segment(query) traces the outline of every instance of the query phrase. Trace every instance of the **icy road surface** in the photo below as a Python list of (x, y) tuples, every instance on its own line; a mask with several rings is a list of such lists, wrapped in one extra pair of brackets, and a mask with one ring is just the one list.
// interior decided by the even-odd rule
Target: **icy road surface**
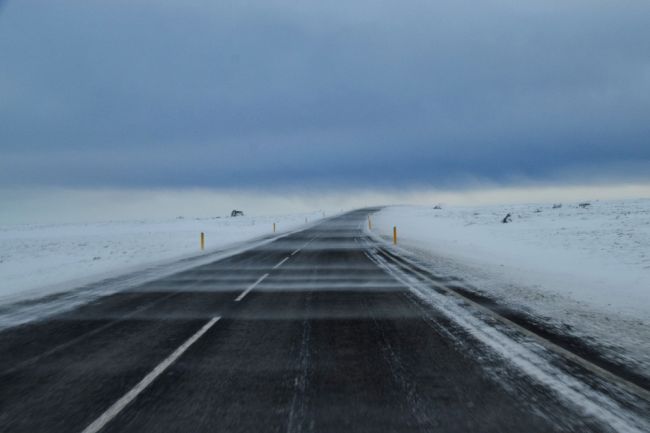
[(544, 432), (563, 431), (648, 431), (649, 395), (642, 380), (609, 371), (530, 331), (523, 332), (494, 311), (449, 292), (444, 283), (424, 274), (395, 251), (367, 237), (364, 229), (369, 209), (326, 220), (310, 228), (252, 249), (100, 298), (73, 310), (0, 331), (0, 427), (6, 432), (67, 432), (306, 431), (320, 432), (343, 431)]

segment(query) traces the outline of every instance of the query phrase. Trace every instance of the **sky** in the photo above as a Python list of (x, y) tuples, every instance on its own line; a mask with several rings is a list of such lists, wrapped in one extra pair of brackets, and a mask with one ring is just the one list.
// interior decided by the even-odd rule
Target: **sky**
[(125, 0), (0, 0), (0, 198), (15, 221), (26, 217), (31, 208), (23, 203), (52, 197), (52, 191), (77, 203), (80, 196), (119, 196), (113, 208), (147, 195), (193, 196), (196, 204), (219, 195), (224, 210), (240, 198), (244, 205), (254, 206), (261, 199), (278, 198), (277, 211), (303, 207), (318, 195), (331, 207), (354, 202), (355, 195), (390, 201), (429, 200), (433, 193), (465, 193), (469, 191), (591, 187), (624, 188), (650, 184), (650, 7), (649, 1), (498, 0), (304, 1)]

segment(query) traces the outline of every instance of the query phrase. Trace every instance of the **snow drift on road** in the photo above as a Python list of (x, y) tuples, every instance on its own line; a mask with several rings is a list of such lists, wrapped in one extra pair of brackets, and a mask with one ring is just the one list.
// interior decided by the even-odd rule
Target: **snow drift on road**
[(0, 304), (68, 290), (117, 274), (124, 273), (169, 261), (199, 255), (199, 233), (205, 231), (206, 239), (205, 255), (227, 246), (272, 233), (273, 222), (277, 223), (278, 233), (294, 229), (310, 221), (320, 218), (323, 214), (319, 213), (269, 217), (248, 217), (201, 219), (179, 219), (163, 221), (137, 221), (73, 224), (28, 225), (0, 226)]
[[(373, 231), (388, 241), (394, 225), (398, 227), (399, 247), (416, 254), (438, 274), (461, 278), (468, 285), (501, 302), (531, 313), (557, 328), (582, 338), (594, 340), (620, 362), (635, 364), (641, 370), (650, 368), (650, 199), (594, 202), (584, 208), (575, 203), (556, 208), (549, 204), (510, 205), (471, 207), (388, 207), (373, 216)], [(512, 213), (512, 223), (500, 223), (507, 213)]]

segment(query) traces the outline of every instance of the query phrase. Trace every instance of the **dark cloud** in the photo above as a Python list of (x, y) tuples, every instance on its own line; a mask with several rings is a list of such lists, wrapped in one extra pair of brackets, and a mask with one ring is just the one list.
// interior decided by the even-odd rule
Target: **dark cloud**
[(249, 1), (236, 2), (127, 0), (108, 1), (9, 1), (0, 11), (0, 182), (7, 184), (142, 187), (208, 187), (290, 185), (325, 186), (457, 186), (475, 179), (506, 183), (523, 178), (546, 182), (579, 177), (618, 179), (648, 179), (650, 155), (650, 5), (646, 2), (565, 1), (489, 2), (371, 1), (341, 2)]

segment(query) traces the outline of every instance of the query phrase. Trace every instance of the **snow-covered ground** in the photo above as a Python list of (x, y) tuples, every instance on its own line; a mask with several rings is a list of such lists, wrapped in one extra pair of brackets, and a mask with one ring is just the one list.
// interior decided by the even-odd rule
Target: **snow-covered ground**
[[(116, 275), (171, 261), (199, 255), (208, 255), (216, 250), (261, 236), (272, 234), (273, 222), (277, 223), (278, 234), (291, 230), (322, 217), (322, 212), (269, 217), (248, 217), (201, 219), (178, 219), (163, 221), (131, 221), (77, 224), (24, 225), (0, 226), (0, 304), (37, 297), (72, 289)], [(199, 248), (200, 231), (206, 235), (206, 250), (202, 253)]]
[[(399, 247), (415, 254), (440, 275), (461, 278), (468, 286), (484, 292), (498, 301), (528, 312), (560, 330), (594, 341), (607, 351), (609, 356), (646, 372), (650, 367), (650, 200), (596, 201), (584, 208), (575, 203), (564, 203), (560, 209), (548, 204), (535, 204), (468, 207), (388, 207), (373, 216), (373, 232), (390, 241), (393, 225), (398, 227)], [(500, 222), (508, 212), (512, 214), (512, 222), (506, 225)]]

